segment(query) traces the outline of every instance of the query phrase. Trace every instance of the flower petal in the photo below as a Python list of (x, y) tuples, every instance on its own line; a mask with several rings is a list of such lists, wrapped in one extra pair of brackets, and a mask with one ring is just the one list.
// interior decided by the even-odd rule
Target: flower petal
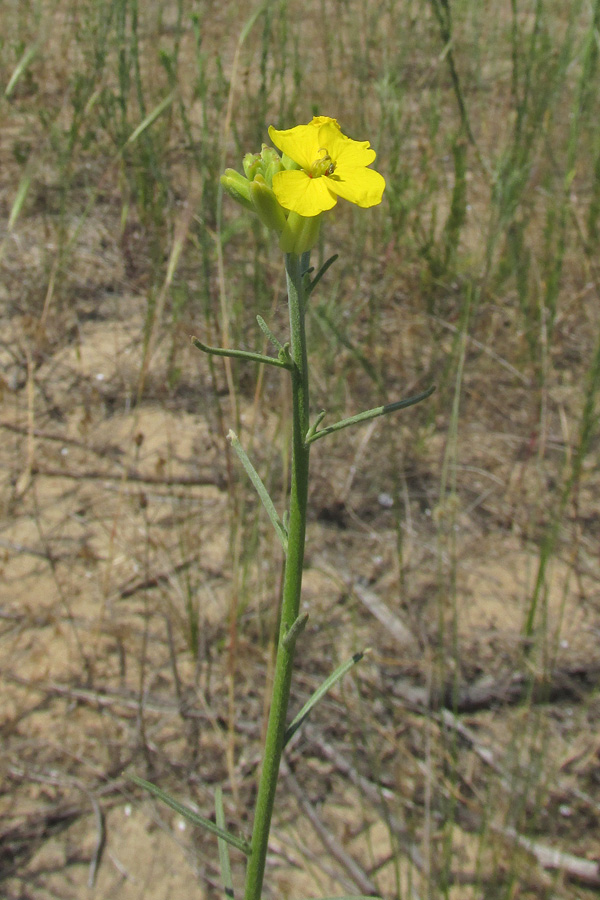
[(310, 178), (303, 170), (288, 170), (277, 173), (273, 178), (273, 190), (279, 202), (284, 208), (295, 212), (302, 216), (311, 217), (333, 207), (337, 201), (335, 195), (329, 191), (331, 179), (323, 177), (319, 178)]
[(313, 116), (311, 123), (314, 127), (319, 127), (325, 124), (329, 124), (335, 127), (337, 130), (341, 132), (340, 126), (336, 119), (330, 117), (324, 116)]
[(334, 175), (330, 176), (325, 179), (317, 179), (317, 181), (326, 180), (328, 189), (344, 199), (354, 203), (361, 207), (366, 208), (379, 204), (382, 199), (383, 192), (385, 188), (385, 179), (377, 172), (362, 166), (354, 167), (339, 165), (336, 169)]
[(376, 156), (375, 150), (371, 149), (368, 141), (362, 142), (354, 141), (343, 134), (339, 128), (330, 123), (325, 123), (319, 128), (318, 141), (320, 147), (326, 148), (328, 153), (337, 165), (354, 166), (367, 166), (375, 160)]
[(269, 135), (272, 141), (279, 149), (303, 168), (309, 169), (319, 154), (319, 129), (310, 123), (306, 125), (301, 125), (287, 130), (279, 131), (272, 126), (269, 127)]

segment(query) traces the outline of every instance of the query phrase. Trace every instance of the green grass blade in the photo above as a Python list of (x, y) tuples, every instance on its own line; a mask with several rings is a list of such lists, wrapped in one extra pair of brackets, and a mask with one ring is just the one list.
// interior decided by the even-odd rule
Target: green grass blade
[(9, 98), (20, 78), (27, 68), (37, 53), (38, 49), (38, 44), (34, 43), (24, 52), (11, 76), (4, 92), (4, 97)]
[(157, 105), (134, 130), (125, 143), (124, 148), (134, 143), (145, 130), (153, 124), (168, 107), (172, 104), (175, 97), (175, 92), (172, 92)]
[(12, 206), (8, 222), (7, 230), (9, 233), (13, 230), (24, 203), (31, 183), (31, 176), (28, 174), (24, 174), (20, 181), (15, 200)]
[[(229, 853), (227, 843), (222, 837), (218, 837), (218, 848), (221, 873), (226, 897), (233, 898), (234, 894), (232, 874)], [(226, 831), (225, 824), (226, 826), (221, 786), (217, 786), (215, 793), (215, 802), (216, 824), (221, 830)]]
[(249, 857), (251, 851), (250, 844), (246, 841), (231, 834), (211, 821), (193, 812), (190, 808), (179, 802), (151, 783), (133, 774), (126, 776), (138, 786), (143, 788), (156, 797), (193, 824), (202, 827), (215, 835), (222, 840), (235, 847)]
[(257, 8), (251, 15), (246, 22), (240, 34), (238, 45), (241, 47), (249, 35), (256, 22), (259, 17), (265, 10), (267, 6), (267, 3), (263, 3), (257, 7)]
[(286, 729), (284, 737), (284, 747), (288, 742), (305, 721), (312, 709), (333, 686), (356, 664), (361, 660), (367, 651), (363, 651), (355, 654), (348, 660), (342, 664), (319, 686)]

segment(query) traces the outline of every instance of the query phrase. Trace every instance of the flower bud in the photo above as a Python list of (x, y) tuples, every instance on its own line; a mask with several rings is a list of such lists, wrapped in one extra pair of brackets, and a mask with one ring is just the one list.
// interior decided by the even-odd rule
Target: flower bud
[(279, 157), (265, 165), (264, 176), (265, 180), (269, 187), (272, 187), (273, 177), (275, 174), (283, 170), (283, 164), (280, 158)]
[(260, 154), (246, 153), (243, 159), (243, 168), (246, 176), (251, 182), (257, 173), (262, 171), (262, 159)]
[(254, 180), (249, 185), (250, 194), (254, 208), (261, 222), (268, 228), (277, 232), (277, 234), (281, 234), (286, 227), (286, 217), (283, 209), (280, 205), (271, 189), (260, 175), (257, 175)]
[(284, 167), (279, 154), (272, 148), (263, 143), (261, 152), (261, 156), (263, 163), (262, 167), (260, 171), (269, 187), (272, 187), (273, 176), (278, 172), (282, 171)]
[(279, 154), (274, 148), (267, 145), (263, 143), (260, 156), (263, 161), (267, 165), (280, 160)]
[(247, 209), (253, 211), (254, 209), (250, 192), (250, 182), (235, 170), (228, 168), (221, 177), (221, 183), (225, 191), (235, 200)]

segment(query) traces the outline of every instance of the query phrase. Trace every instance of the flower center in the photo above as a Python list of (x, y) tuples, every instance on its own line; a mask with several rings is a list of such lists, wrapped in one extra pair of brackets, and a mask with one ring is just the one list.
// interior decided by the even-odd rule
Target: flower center
[(332, 161), (331, 157), (326, 148), (319, 148), (319, 153), (323, 155), (314, 161), (307, 172), (309, 178), (314, 178), (324, 176), (329, 176), (333, 174), (336, 167), (336, 163)]

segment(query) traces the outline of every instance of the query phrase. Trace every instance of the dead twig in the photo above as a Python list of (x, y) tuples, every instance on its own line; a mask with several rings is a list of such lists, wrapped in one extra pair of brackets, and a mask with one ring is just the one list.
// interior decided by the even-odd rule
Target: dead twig
[(32, 474), (47, 477), (54, 477), (78, 480), (128, 481), (157, 485), (170, 486), (184, 486), (188, 487), (212, 485), (222, 489), (225, 482), (219, 473), (213, 473), (203, 476), (166, 476), (141, 473), (137, 471), (119, 472), (105, 472), (97, 470), (90, 470), (77, 472), (49, 467), (32, 466)]
[(352, 592), (372, 615), (380, 622), (401, 648), (417, 649), (417, 641), (414, 635), (396, 614), (392, 612), (374, 591), (357, 583), (353, 583), (351, 588)]
[(593, 887), (600, 887), (600, 862), (593, 860), (588, 860), (543, 844), (526, 837), (511, 827), (491, 825), (491, 829), (503, 837), (515, 843), (534, 856), (538, 863), (543, 869), (560, 871), (574, 881)]
[[(311, 725), (305, 725), (304, 732), (306, 738), (314, 744), (322, 755), (332, 762), (336, 769), (358, 787), (370, 803), (377, 809), (381, 809), (382, 800), (392, 800), (395, 796), (393, 792), (375, 784), (359, 774), (354, 766), (348, 761), (346, 757), (325, 741), (319, 733)], [(424, 871), (424, 862), (421, 852), (412, 842), (411, 834), (401, 821), (386, 808), (384, 816), (394, 834), (402, 841), (402, 850), (421, 873)]]
[(287, 765), (283, 763), (282, 770), (287, 785), (296, 798), (304, 813), (327, 851), (342, 867), (348, 875), (355, 886), (365, 895), (378, 895), (378, 889), (352, 856), (342, 847), (320, 817)]

